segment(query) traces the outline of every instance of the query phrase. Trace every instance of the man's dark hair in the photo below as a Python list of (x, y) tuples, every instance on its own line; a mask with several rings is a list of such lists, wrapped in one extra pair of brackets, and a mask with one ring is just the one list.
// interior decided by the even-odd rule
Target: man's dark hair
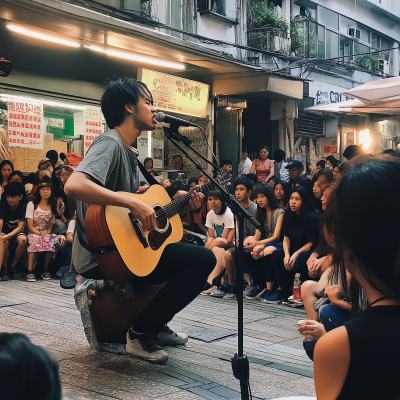
[(281, 150), (283, 149), (278, 148), (273, 155), (273, 157), (274, 161), (279, 162), (285, 160), (286, 156), (285, 151)]
[(257, 175), (253, 173), (250, 173), (246, 175), (246, 178), (250, 179), (253, 183), (253, 185), (256, 185), (258, 183), (258, 179)]
[(4, 195), (5, 197), (10, 196), (10, 197), (19, 196), (23, 196), (24, 192), (25, 194), (25, 189), (24, 185), (20, 182), (11, 182), (5, 186), (4, 191)]
[(359, 155), (364, 154), (361, 144), (360, 146), (354, 145), (350, 145), (344, 150), (343, 155), (347, 160), (349, 160)]
[(321, 167), (321, 169), (324, 169), (325, 167), (325, 160), (319, 160), (316, 164), (316, 165)]
[(334, 177), (332, 171), (328, 170), (330, 169), (324, 168), (326, 169), (321, 169), (316, 175), (316, 181), (320, 176), (324, 175), (326, 178), (328, 182), (334, 182)]
[(383, 154), (391, 155), (394, 160), (395, 161), (399, 159), (400, 157), (400, 153), (392, 149), (385, 149), (383, 152)]
[(40, 347), (33, 344), (30, 341), (25, 335), (18, 333), (0, 333), (0, 368), (1, 398), (20, 400), (24, 399), (39, 400), (61, 400), (61, 386), (57, 363), (49, 353)]
[(219, 214), (217, 215), (223, 215), (225, 212), (228, 206), (224, 198), (219, 190), (215, 189), (208, 192), (207, 193), (205, 198), (207, 202), (209, 197), (214, 197), (218, 198), (221, 202), (221, 209)]
[(242, 185), (246, 187), (247, 191), (252, 191), (253, 189), (253, 182), (249, 179), (246, 177), (240, 177), (235, 180), (233, 189), (235, 190), (237, 185)]
[(120, 125), (124, 120), (125, 116), (125, 105), (130, 104), (136, 107), (140, 97), (147, 98), (153, 103), (152, 94), (144, 83), (132, 78), (121, 78), (114, 81), (109, 83), (109, 84), (105, 90), (101, 99), (101, 108), (107, 124), (110, 129), (112, 129), (116, 126)]
[(222, 160), (220, 164), (220, 167), (222, 167), (226, 165), (232, 165), (232, 161), (227, 159), (223, 160)]
[(173, 158), (174, 161), (178, 156), (181, 160), (183, 160), (182, 156), (178, 154), (179, 155), (174, 155)]
[(46, 157), (49, 158), (52, 163), (54, 169), (59, 157), (57, 150), (50, 150), (46, 153)]

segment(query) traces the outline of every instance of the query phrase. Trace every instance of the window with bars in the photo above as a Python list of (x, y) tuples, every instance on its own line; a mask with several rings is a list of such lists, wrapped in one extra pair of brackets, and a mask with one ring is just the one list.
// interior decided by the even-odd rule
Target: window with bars
[(296, 119), (295, 128), (295, 134), (299, 135), (303, 135), (320, 136), (324, 135), (325, 129), (325, 123), (324, 119), (315, 117), (304, 116), (300, 116), (300, 118)]

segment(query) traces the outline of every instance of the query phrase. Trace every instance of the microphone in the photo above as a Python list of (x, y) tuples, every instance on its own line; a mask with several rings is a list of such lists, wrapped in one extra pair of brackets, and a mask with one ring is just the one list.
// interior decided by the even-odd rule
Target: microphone
[(156, 121), (162, 123), (160, 122), (168, 123), (172, 125), (177, 126), (190, 127), (188, 126), (199, 127), (196, 124), (176, 117), (165, 114), (162, 112), (157, 112), (155, 116)]

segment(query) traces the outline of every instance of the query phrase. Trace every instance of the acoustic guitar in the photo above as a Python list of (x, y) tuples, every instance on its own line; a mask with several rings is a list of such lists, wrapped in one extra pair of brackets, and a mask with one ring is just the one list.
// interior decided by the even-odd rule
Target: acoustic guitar
[[(135, 194), (123, 192), (118, 193), (136, 198), (154, 209), (156, 213), (156, 228), (150, 231), (143, 231), (140, 223), (130, 212), (127, 208), (111, 206), (90, 205), (87, 211), (85, 221), (87, 238), (90, 245), (99, 248), (110, 248), (114, 249), (100, 254), (93, 254), (99, 266), (110, 279), (117, 281), (123, 281), (149, 275), (155, 268), (159, 261), (164, 249), (168, 244), (177, 242), (182, 239), (183, 229), (179, 213), (188, 207), (191, 194), (190, 192), (172, 201), (166, 191), (159, 185), (153, 185), (143, 194)], [(211, 181), (195, 189), (198, 192), (205, 193), (215, 186)], [(219, 183), (223, 184), (230, 180), (230, 175), (216, 177)]]

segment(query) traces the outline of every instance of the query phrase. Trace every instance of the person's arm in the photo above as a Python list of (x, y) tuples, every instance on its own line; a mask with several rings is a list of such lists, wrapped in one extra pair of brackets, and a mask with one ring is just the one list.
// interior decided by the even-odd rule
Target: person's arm
[(328, 298), (331, 304), (337, 307), (345, 310), (351, 312), (352, 308), (351, 304), (347, 302), (342, 300), (341, 297), (342, 296), (341, 289), (339, 285), (333, 285), (327, 287), (324, 292), (324, 296)]
[(350, 361), (350, 346), (346, 326), (342, 326), (332, 330), (324, 335), (317, 341), (314, 352), (314, 379), (316, 390), (318, 400), (336, 400), (342, 389), (349, 369)]
[(215, 238), (214, 237), (214, 230), (211, 228), (206, 228), (208, 231), (209, 238), (208, 236), (206, 243), (205, 244), (206, 249), (207, 248), (211, 248), (210, 247), (213, 242)]
[(68, 221), (66, 217), (65, 217), (63, 212), (60, 206), (61, 204), (61, 199), (58, 199), (57, 202), (57, 214), (62, 220), (66, 225)]
[(270, 177), (274, 176), (274, 165), (272, 162), (272, 167), (270, 169), (270, 173), (267, 177), (265, 181), (266, 183)]
[(286, 269), (289, 269), (290, 251), (290, 240), (288, 236), (284, 236), (283, 243), (283, 248), (285, 256), (284, 257), (284, 265)]
[(310, 250), (314, 244), (313, 242), (309, 242), (307, 243), (294, 253), (292, 255), (290, 258), (289, 265), (290, 270), (292, 270), (294, 268), (298, 255), (303, 252)]
[(231, 230), (233, 230), (228, 228), (223, 230), (222, 236), (217, 238), (213, 238), (213, 240), (210, 244), (208, 248), (212, 249), (214, 247), (220, 247), (224, 248), (232, 246), (231, 245), (228, 241), (228, 236), (230, 232)]
[(256, 166), (255, 161), (257, 160), (254, 160), (250, 169), (250, 173), (256, 173)]
[(28, 228), (30, 232), (38, 235), (42, 235), (42, 232), (41, 232), (37, 229), (34, 227), (33, 219), (27, 217), (26, 219)]
[(69, 243), (73, 243), (73, 233), (67, 233), (66, 236), (66, 241)]
[[(3, 240), (8, 240), (14, 236), (18, 234), (23, 230), (25, 223), (24, 221), (19, 221), (17, 228), (14, 229), (14, 230), (7, 234), (3, 236)], [(3, 221), (4, 220), (0, 220), (2, 223)]]
[(259, 245), (260, 244), (259, 240), (261, 236), (261, 231), (257, 229), (256, 228), (254, 236), (250, 236), (245, 239), (244, 242), (244, 250), (247, 252), (251, 252), (255, 246)]
[(274, 234), (273, 236), (267, 239), (262, 240), (257, 243), (259, 244), (266, 245), (266, 244), (279, 241), (280, 237), (281, 237), (281, 233), (284, 217), (284, 213), (282, 212), (279, 216), (275, 227)]
[(0, 233), (2, 231), (3, 225), (4, 220), (2, 219), (0, 219)]

